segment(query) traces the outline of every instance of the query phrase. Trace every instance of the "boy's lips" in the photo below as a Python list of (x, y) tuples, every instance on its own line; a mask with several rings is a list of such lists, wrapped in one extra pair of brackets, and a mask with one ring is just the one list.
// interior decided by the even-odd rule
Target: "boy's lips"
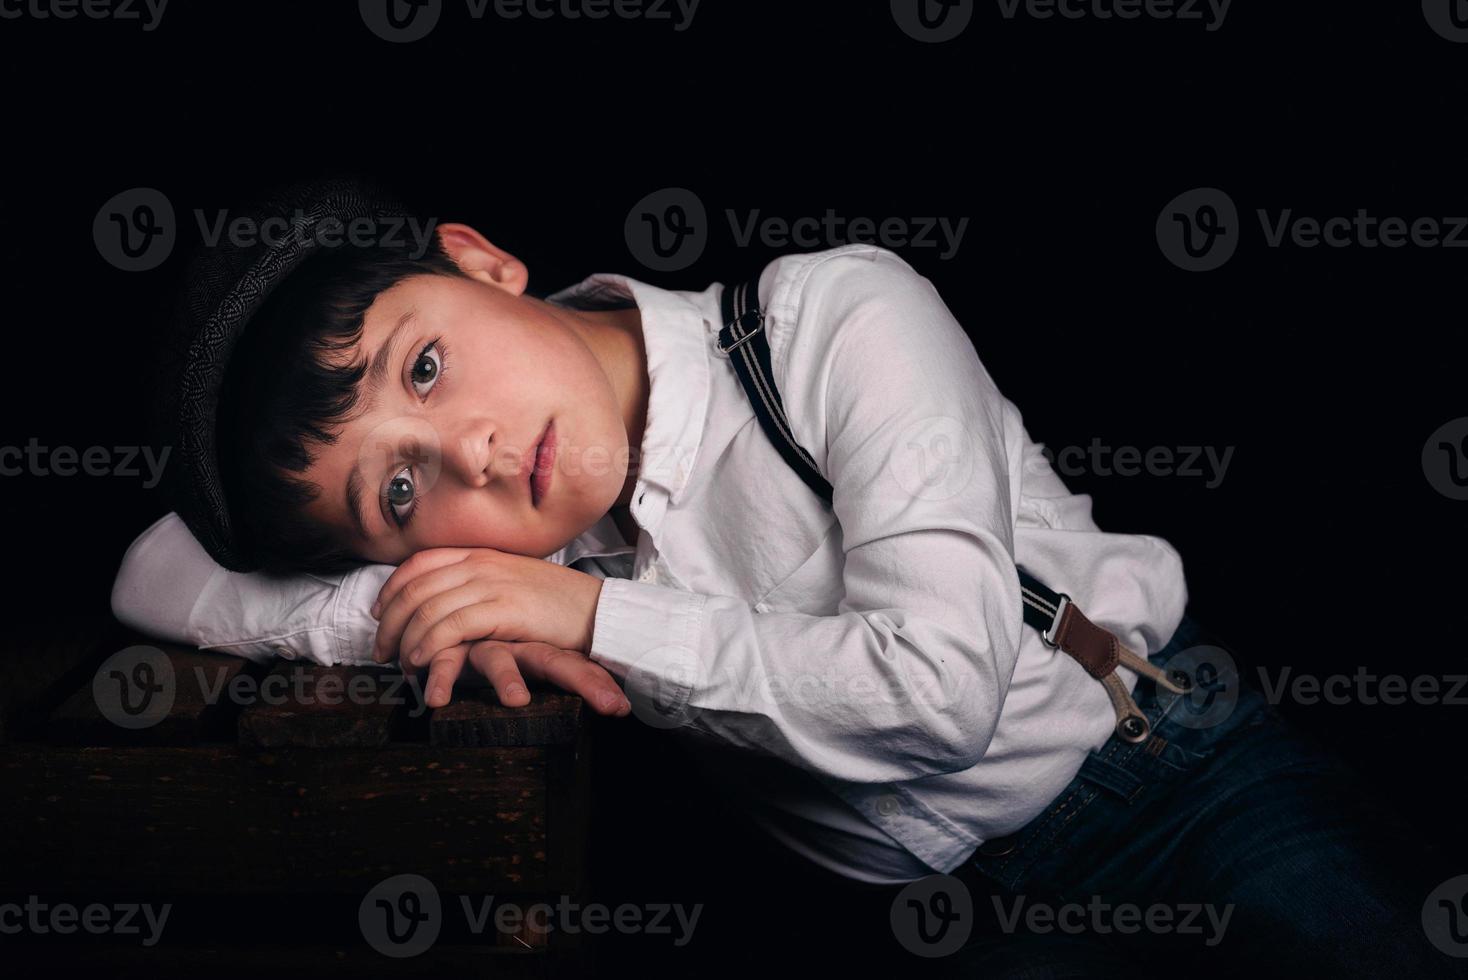
[(538, 507), (548, 491), (552, 481), (556, 444), (556, 436), (553, 419), (548, 422), (540, 440), (531, 454), (531, 463), (529, 477), (532, 505)]

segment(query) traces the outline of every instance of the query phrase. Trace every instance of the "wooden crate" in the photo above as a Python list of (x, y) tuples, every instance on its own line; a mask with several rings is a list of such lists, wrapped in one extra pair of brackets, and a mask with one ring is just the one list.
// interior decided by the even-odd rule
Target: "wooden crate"
[[(491, 918), (475, 933), (461, 903), (579, 902), (585, 893), (585, 847), (589, 816), (589, 711), (578, 697), (532, 683), (529, 706), (505, 708), (488, 687), (456, 693), (453, 705), (428, 710), (395, 668), (313, 667), (282, 660), (262, 666), (235, 657), (153, 642), (128, 632), (108, 617), (69, 625), (6, 654), (0, 709), (0, 904), (37, 898), (50, 904), (169, 903), (173, 910), (162, 940), (151, 948), (113, 936), (5, 935), (6, 948), (41, 955), (46, 962), (144, 973), (264, 969), (337, 965), (377, 973), (417, 973), (449, 967), (501, 977), (578, 975), (590, 963), (584, 935), (530, 928), (498, 930)], [(442, 906), (440, 939), (414, 956), (385, 955), (367, 943), (361, 913), (370, 891), (397, 875), (417, 875), (433, 884)]]

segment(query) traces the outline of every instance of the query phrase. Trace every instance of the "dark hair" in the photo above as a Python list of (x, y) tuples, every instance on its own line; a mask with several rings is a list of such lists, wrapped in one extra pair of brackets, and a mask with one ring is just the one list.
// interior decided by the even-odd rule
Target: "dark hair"
[(337, 573), (365, 563), (341, 544), (330, 530), (307, 518), (303, 509), (323, 491), (300, 476), (311, 463), (318, 447), (336, 442), (335, 428), (350, 419), (359, 399), (358, 385), (368, 369), (365, 354), (347, 362), (340, 356), (361, 341), (365, 314), (379, 294), (413, 275), (464, 276), (434, 234), (429, 248), (416, 259), (400, 247), (323, 246), (301, 263), (274, 290), (251, 319), (233, 351), (221, 391), (216, 425), (221, 473), (235, 535), (249, 547), (262, 571)]

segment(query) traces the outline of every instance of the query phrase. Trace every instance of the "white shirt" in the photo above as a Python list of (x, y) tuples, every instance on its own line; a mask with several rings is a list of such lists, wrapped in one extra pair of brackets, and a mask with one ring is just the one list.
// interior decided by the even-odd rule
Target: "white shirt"
[[(1164, 647), (1181, 620), (1187, 596), (1180, 555), (1158, 536), (1102, 532), (1091, 518), (1091, 497), (1068, 492), (931, 283), (897, 255), (876, 245), (856, 244), (775, 259), (762, 272), (759, 288), (774, 373), (794, 435), (834, 488), (828, 511), (767, 440), (727, 357), (716, 348), (723, 284), (697, 292), (664, 290), (624, 276), (598, 273), (547, 300), (588, 309), (636, 303), (641, 313), (650, 387), (642, 460), (629, 510), (642, 533), (628, 546), (608, 515), (551, 558), (603, 578), (590, 656), (620, 680), (636, 706), (661, 704), (667, 720), (772, 835), (815, 862), (850, 878), (889, 885), (956, 869), (982, 841), (1016, 831), (1045, 808), (1113, 731), (1115, 714), (1103, 686), (1023, 623), (1016, 561), (1144, 656)], [(228, 572), (213, 563), (176, 516), (169, 514), (130, 547), (112, 595), (117, 617), (151, 635), (252, 657), (297, 656), (325, 664), (369, 662), (376, 623), (367, 611), (392, 567), (373, 564), (340, 576), (278, 579)], [(1137, 677), (1118, 668), (1129, 689)]]

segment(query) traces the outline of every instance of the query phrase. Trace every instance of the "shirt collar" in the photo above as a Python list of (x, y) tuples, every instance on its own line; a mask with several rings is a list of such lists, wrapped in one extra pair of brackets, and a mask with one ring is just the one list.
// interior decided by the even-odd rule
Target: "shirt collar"
[(582, 558), (635, 553), (635, 546), (627, 544), (623, 536), (608, 512), (590, 528), (583, 532), (547, 560), (568, 566)]
[[(649, 404), (640, 450), (642, 463), (638, 476), (639, 483), (659, 488), (667, 494), (670, 503), (678, 503), (695, 468), (705, 422), (710, 381), (707, 351), (708, 327), (702, 310), (686, 295), (662, 289), (619, 274), (598, 273), (546, 297), (546, 302), (577, 309), (608, 309), (636, 305), (640, 313), (649, 381)], [(575, 557), (612, 552), (594, 552), (596, 547), (616, 547), (621, 538), (609, 514), (564, 549), (568, 554), (583, 544)]]

